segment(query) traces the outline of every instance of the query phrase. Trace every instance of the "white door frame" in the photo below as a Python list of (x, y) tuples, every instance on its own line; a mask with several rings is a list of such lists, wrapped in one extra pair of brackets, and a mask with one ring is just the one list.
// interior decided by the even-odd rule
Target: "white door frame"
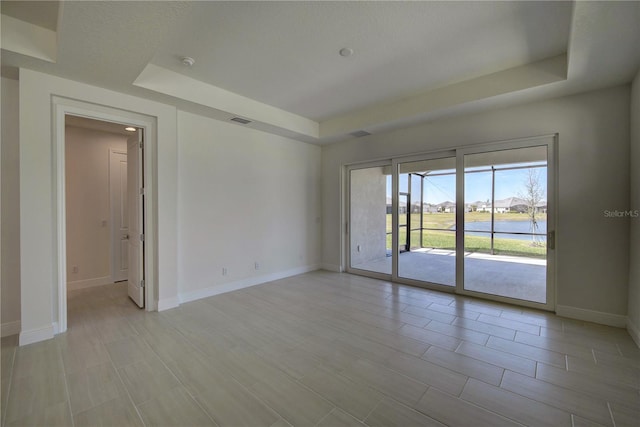
[(146, 189), (144, 216), (145, 227), (148, 231), (145, 237), (146, 252), (150, 255), (145, 257), (144, 268), (147, 281), (145, 288), (146, 311), (157, 311), (157, 246), (156, 242), (157, 202), (153, 177), (156, 171), (157, 118), (152, 116), (71, 99), (53, 96), (52, 121), (54, 130), (53, 157), (54, 198), (56, 205), (54, 245), (57, 250), (56, 274), (57, 286), (57, 324), (53, 333), (61, 333), (66, 331), (67, 325), (66, 229), (65, 182), (65, 115), (71, 115), (134, 126), (144, 130), (146, 144), (143, 161)]

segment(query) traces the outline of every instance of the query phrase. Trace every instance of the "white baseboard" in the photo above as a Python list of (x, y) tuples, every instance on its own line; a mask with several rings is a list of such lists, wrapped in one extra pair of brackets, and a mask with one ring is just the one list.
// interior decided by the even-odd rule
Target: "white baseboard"
[(322, 269), (325, 270), (340, 273), (343, 271), (340, 265), (329, 264), (327, 263), (323, 263), (321, 266)]
[(264, 283), (314, 271), (319, 269), (319, 265), (310, 265), (296, 268), (289, 270), (258, 276), (248, 278), (233, 282), (221, 284), (190, 292), (179, 294), (180, 303), (184, 303), (201, 299), (257, 285)]
[(113, 283), (112, 276), (106, 276), (104, 277), (100, 277), (91, 279), (87, 279), (69, 282), (67, 284), (67, 290), (74, 290), (104, 285)]
[(162, 311), (167, 310), (178, 307), (180, 304), (178, 297), (174, 297), (170, 298), (166, 298), (158, 300), (157, 309), (158, 312)]
[(564, 317), (596, 323), (616, 327), (625, 328), (627, 325), (627, 316), (603, 312), (575, 307), (570, 306), (556, 305), (556, 314)]
[(640, 327), (634, 325), (630, 318), (629, 319), (628, 317), (626, 327), (627, 325), (627, 330), (638, 347), (640, 347)]
[(18, 319), (17, 321), (7, 322), (1, 324), (1, 337), (4, 337), (17, 334), (21, 333), (20, 332), (20, 327), (21, 323)]
[(50, 339), (54, 337), (54, 324), (45, 327), (21, 332), (19, 338), (19, 346), (27, 345), (30, 344)]

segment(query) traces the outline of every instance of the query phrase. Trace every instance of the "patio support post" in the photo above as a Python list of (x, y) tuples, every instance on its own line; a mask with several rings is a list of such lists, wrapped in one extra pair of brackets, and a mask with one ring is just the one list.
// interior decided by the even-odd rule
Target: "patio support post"
[(491, 245), (491, 254), (494, 255), (494, 237), (495, 203), (495, 167), (491, 165), (492, 177), (491, 200), (491, 241), (490, 239)]
[(406, 243), (406, 249), (409, 253), (411, 249), (411, 221), (412, 199), (411, 195), (412, 189), (412, 173), (408, 174), (407, 193), (407, 212)]
[(424, 239), (423, 236), (424, 228), (423, 230), (424, 222), (423, 224), (424, 210), (424, 179), (427, 177), (423, 175), (417, 175), (421, 177), (420, 196), (420, 248), (424, 248), (423, 243)]

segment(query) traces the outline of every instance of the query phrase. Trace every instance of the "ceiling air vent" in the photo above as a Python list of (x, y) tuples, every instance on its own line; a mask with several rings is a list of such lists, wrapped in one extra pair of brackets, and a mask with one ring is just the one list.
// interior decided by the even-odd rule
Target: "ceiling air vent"
[(351, 136), (356, 137), (362, 137), (367, 136), (372, 134), (364, 130), (359, 130), (351, 133), (350, 134)]
[(229, 120), (242, 124), (246, 124), (251, 123), (251, 121), (240, 117), (234, 117)]

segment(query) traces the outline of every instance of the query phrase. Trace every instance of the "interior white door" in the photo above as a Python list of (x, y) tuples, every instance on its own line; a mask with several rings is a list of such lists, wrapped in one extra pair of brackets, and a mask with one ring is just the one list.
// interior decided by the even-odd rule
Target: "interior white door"
[(127, 280), (128, 274), (129, 219), (127, 205), (128, 207), (127, 166), (127, 154), (123, 152), (110, 151), (110, 190), (111, 210), (110, 214), (111, 218), (111, 234), (112, 278), (114, 282)]
[(129, 258), (128, 293), (131, 299), (140, 307), (144, 307), (144, 213), (143, 209), (144, 203), (144, 191), (142, 155), (143, 145), (143, 132), (139, 130), (128, 139), (127, 156), (127, 164), (128, 178), (127, 185), (129, 225), (128, 254)]

